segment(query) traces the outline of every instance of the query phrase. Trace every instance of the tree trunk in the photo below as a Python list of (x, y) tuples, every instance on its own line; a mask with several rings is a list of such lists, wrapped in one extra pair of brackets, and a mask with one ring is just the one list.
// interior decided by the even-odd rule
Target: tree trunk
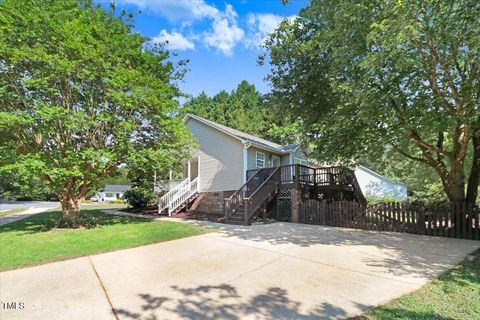
[(80, 210), (81, 200), (80, 198), (77, 198), (69, 194), (63, 194), (60, 198), (60, 202), (62, 207), (63, 215), (64, 218), (71, 219), (77, 218), (80, 214)]
[(479, 132), (472, 136), (473, 148), (473, 154), (472, 165), (470, 175), (468, 181), (467, 189), (466, 202), (469, 203), (475, 204), (477, 199), (480, 183), (480, 132)]

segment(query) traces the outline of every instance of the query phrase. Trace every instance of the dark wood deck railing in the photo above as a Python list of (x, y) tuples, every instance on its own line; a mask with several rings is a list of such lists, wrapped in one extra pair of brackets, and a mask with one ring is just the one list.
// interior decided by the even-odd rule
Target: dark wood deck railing
[(271, 199), (279, 186), (281, 182), (281, 171), (279, 167), (276, 167), (268, 176), (258, 187), (254, 192), (244, 199), (245, 203), (245, 214), (246, 218), (245, 223), (246, 221), (247, 225), (254, 215), (266, 201)]
[(245, 198), (249, 197), (261, 186), (263, 182), (267, 180), (270, 176), (277, 168), (273, 167), (269, 168), (263, 168), (259, 170), (255, 170), (255, 172), (248, 177), (244, 185), (229, 197), (224, 199), (224, 210), (225, 218), (227, 221), (231, 214), (235, 212), (244, 202)]
[[(363, 205), (366, 206), (366, 201), (355, 176), (354, 171), (348, 168), (339, 166), (329, 167), (314, 168), (298, 164), (288, 165), (280, 166), (281, 180), (281, 185), (287, 185), (297, 183), (300, 185), (319, 187), (326, 186), (336, 186), (349, 188), (353, 191), (358, 202)], [(260, 171), (265, 169), (255, 169), (247, 171), (247, 179), (248, 179), (255, 175)]]

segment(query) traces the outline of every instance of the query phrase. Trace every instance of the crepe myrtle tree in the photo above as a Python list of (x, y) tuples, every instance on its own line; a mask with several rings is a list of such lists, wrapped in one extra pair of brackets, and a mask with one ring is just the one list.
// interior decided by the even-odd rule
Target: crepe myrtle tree
[(360, 1), (334, 0), (314, 0), (292, 21), (284, 21), (265, 43), (272, 69), (268, 78), (273, 86), (272, 97), (301, 124), (302, 135), (308, 145), (314, 147), (317, 156), (324, 161), (332, 161), (358, 159), (393, 150), (407, 159), (431, 167), (441, 180), (444, 192), (450, 201), (464, 201), (475, 204), (478, 193), (480, 177), (480, 3), (476, 0), (447, 1), (427, 0), (398, 1), (372, 0)]
[(0, 3), (0, 169), (7, 172), (18, 170), (42, 177), (61, 202), (64, 218), (75, 218), (79, 213), (81, 201), (103, 179), (117, 170), (119, 166), (140, 163), (146, 159), (156, 159), (152, 165), (164, 169), (187, 155), (192, 141), (187, 130), (176, 116), (178, 105), (175, 99), (181, 94), (174, 83), (183, 75), (184, 66), (173, 65), (169, 60), (169, 54), (162, 46), (151, 44), (147, 39), (132, 31), (132, 16), (113, 9), (107, 11), (89, 1), (71, 0), (5, 0)]

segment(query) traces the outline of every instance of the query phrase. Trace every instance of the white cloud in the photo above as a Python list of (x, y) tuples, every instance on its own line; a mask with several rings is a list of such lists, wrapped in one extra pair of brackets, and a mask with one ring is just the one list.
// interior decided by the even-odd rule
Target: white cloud
[(185, 36), (178, 32), (173, 31), (170, 33), (163, 28), (157, 36), (153, 37), (151, 41), (157, 43), (161, 43), (166, 42), (166, 47), (171, 50), (186, 50), (195, 48), (194, 43), (186, 38)]
[(245, 33), (238, 25), (237, 20), (238, 15), (230, 4), (227, 4), (225, 11), (220, 13), (218, 16), (214, 17), (211, 30), (204, 32), (202, 37), (205, 45), (216, 49), (226, 55), (232, 55), (235, 47), (243, 38)]
[(219, 15), (220, 11), (212, 5), (206, 4), (204, 0), (119, 0), (120, 3), (129, 4), (133, 4), (143, 9), (151, 10), (152, 12), (160, 14), (172, 21), (194, 19), (199, 19), (207, 17), (215, 17)]
[(247, 18), (247, 24), (249, 28), (249, 32), (245, 40), (245, 45), (249, 48), (257, 48), (261, 47), (267, 38), (269, 34), (273, 32), (280, 24), (284, 19), (292, 20), (296, 17), (294, 16), (285, 17), (273, 14), (268, 14), (250, 13)]
[[(180, 25), (180, 31), (184, 34), (188, 34), (188, 38), (178, 32), (173, 32), (169, 33), (165, 30), (162, 30), (159, 35), (154, 38), (157, 42), (169, 40), (168, 49), (174, 49), (184, 50), (194, 48), (194, 41), (203, 43), (205, 46), (213, 48), (226, 55), (232, 55), (235, 47), (243, 40), (245, 32), (237, 23), (238, 16), (232, 5), (226, 3), (224, 11), (220, 10), (214, 6), (206, 3), (204, 0), (118, 0), (120, 3), (137, 5), (141, 10), (150, 11), (163, 16), (171, 21)], [(205, 19), (210, 20), (210, 25), (204, 32), (196, 32), (193, 30), (193, 20)], [(191, 29), (189, 32), (184, 29)]]

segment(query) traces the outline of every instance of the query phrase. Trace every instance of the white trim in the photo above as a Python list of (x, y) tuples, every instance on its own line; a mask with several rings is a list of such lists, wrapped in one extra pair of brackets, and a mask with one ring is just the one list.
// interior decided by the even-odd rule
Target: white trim
[(247, 142), (243, 144), (244, 148), (243, 149), (243, 183), (247, 182), (246, 181), (246, 173), (248, 169), (248, 148), (249, 148), (251, 144), (248, 142)]
[(290, 152), (289, 157), (289, 164), (292, 165), (294, 164), (294, 161), (293, 152)]
[(197, 188), (200, 193), (201, 183), (201, 179), (200, 174), (201, 176), (200, 165), (200, 156), (195, 157), (197, 158)]
[[(266, 166), (266, 154), (263, 152), (256, 151), (255, 164), (256, 168), (265, 168)], [(258, 166), (258, 156), (259, 154), (263, 155), (263, 166)]]

